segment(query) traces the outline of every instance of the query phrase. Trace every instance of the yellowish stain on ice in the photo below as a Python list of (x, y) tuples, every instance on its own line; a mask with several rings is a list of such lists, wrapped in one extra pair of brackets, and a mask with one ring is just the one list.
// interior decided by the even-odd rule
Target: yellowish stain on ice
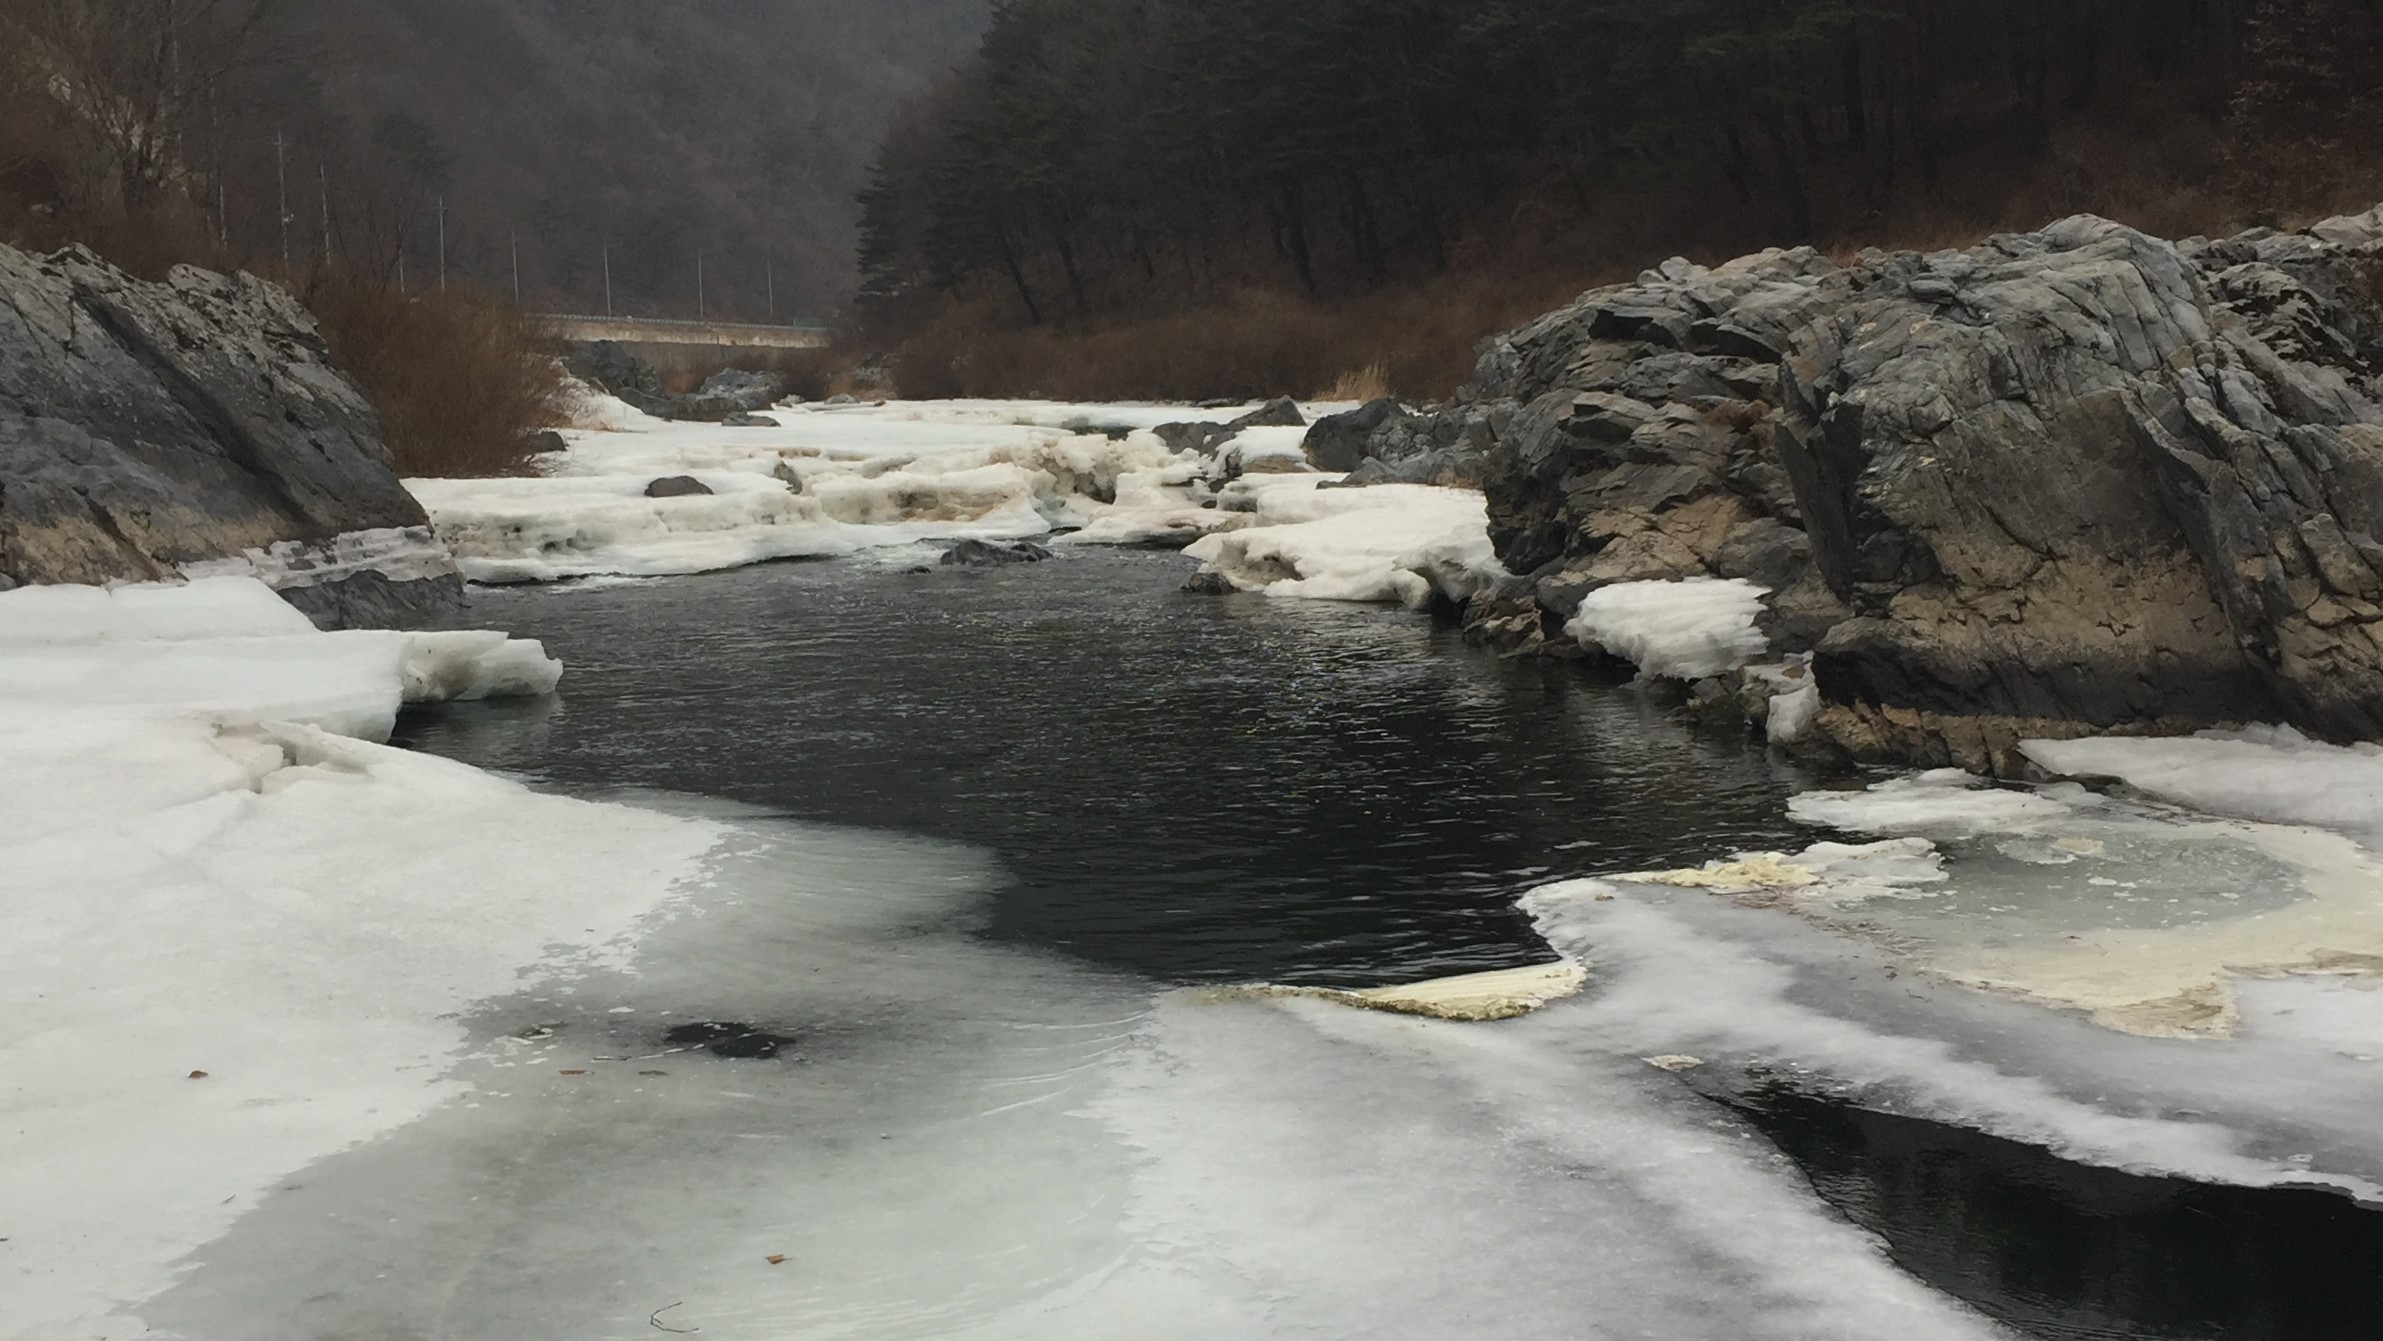
[(2096, 1023), (2128, 1033), (2160, 1037), (2230, 1038), (2240, 1026), (2234, 979), (2299, 975), (2368, 975), (2383, 971), (2383, 862), (2346, 837), (2312, 828), (2240, 823), (2226, 827), (2300, 873), (2308, 897), (2285, 907), (2221, 921), (2162, 929), (2112, 929), (2079, 933), (2054, 948), (1977, 952), (1968, 960), (1943, 962), (1936, 969), (1954, 981), (2084, 1010)]
[(1269, 985), (1220, 989), (1206, 995), (1211, 1000), (1269, 997), (1311, 998), (1359, 1008), (1461, 1021), (1491, 1021), (1509, 1019), (1530, 1013), (1551, 1002), (1577, 995), (1588, 977), (1581, 965), (1567, 961), (1552, 964), (1455, 976), (1399, 986), (1358, 990)]
[(1708, 889), (1721, 893), (1748, 893), (1762, 890), (1809, 887), (1821, 883), (1822, 877), (1811, 868), (1794, 863), (1786, 853), (1747, 853), (1731, 861), (1711, 863), (1702, 867), (1653, 872), (1630, 873), (1609, 878), (1615, 881)]

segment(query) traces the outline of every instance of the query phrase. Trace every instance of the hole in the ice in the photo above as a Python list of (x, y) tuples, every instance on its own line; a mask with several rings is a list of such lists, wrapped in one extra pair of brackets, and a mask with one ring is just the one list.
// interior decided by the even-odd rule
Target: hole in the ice
[(673, 1027), (663, 1036), (667, 1044), (684, 1047), (701, 1047), (723, 1058), (743, 1060), (774, 1058), (796, 1041), (793, 1037), (770, 1032), (749, 1024), (732, 1022), (698, 1022)]
[(2345, 1195), (2310, 1188), (2249, 1188), (2142, 1175), (2064, 1160), (2050, 1151), (1946, 1124), (1873, 1111), (1775, 1086), (1727, 1101), (1795, 1160), (1820, 1194), (1856, 1223), (1880, 1236), (1903, 1269), (2029, 1336), (2065, 1341), (2159, 1338), (2163, 1341), (2326, 1341), (2383, 1336), (2383, 1212), (2364, 1208)]

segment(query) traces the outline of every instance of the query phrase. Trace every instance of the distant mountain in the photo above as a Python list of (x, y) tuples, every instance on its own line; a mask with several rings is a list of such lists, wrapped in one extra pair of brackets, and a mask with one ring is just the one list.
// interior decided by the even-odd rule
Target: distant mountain
[(607, 253), (616, 309), (691, 318), (700, 304), (713, 317), (765, 318), (773, 304), (779, 317), (831, 311), (854, 287), (853, 234), (867, 160), (896, 109), (972, 50), (987, 21), (989, 0), (324, 0), (283, 11), (295, 60), (283, 66), (266, 112), (242, 113), (218, 151), (235, 250), (278, 252), (284, 160), (297, 259), (322, 250), (327, 199), (332, 247), (353, 259), (403, 256), (410, 283), (435, 282), (440, 199), (444, 198), (449, 272), (458, 279), (506, 291), (517, 254), (525, 298), (535, 306), (602, 309)]

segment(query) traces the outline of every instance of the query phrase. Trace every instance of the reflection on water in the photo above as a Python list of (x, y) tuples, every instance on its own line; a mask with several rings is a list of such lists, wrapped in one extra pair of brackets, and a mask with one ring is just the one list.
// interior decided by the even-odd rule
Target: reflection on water
[(1691, 733), (1635, 692), (1587, 693), (1572, 667), (1488, 658), (1405, 610), (1183, 594), (1183, 559), (1144, 553), (1075, 553), (1058, 562), (1008, 570), (892, 575), (846, 564), (793, 565), (594, 590), (482, 592), (473, 618), (545, 642), (569, 667), (560, 704), (452, 706), (409, 716), (399, 742), (578, 789), (661, 788), (768, 806), (798, 818), (932, 835), (995, 852), (1010, 875), (989, 909), (987, 932), (1175, 982), (1255, 978), (1358, 985), (1543, 960), (1547, 953), (1513, 900), (1547, 879), (1675, 862), (1682, 853), (1778, 846), (1796, 837), (1780, 806), (1796, 780), (1756, 750), (1719, 733)]

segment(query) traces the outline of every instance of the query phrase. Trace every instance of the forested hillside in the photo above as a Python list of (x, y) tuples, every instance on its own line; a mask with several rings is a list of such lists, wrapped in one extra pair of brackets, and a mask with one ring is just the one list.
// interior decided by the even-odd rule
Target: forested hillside
[[(1559, 300), (1589, 280), (1681, 252), (1713, 258), (1770, 243), (1939, 243), (2087, 209), (2176, 233), (2375, 199), (2381, 9), (2371, 0), (1310, 0), (1002, 0), (975, 59), (912, 104), (881, 146), (865, 200), (864, 287), (873, 333), (905, 345), (912, 390), (1189, 393), (1173, 381), (1293, 359), (1313, 378), (1320, 346), (1347, 363), (1381, 359), (1404, 391), (1443, 391), (1458, 378), (1472, 337)], [(1117, 339), (1073, 340), (1162, 314), (1176, 343), (1208, 337), (1221, 352), (1202, 364), (1120, 355)], [(1101, 370), (1124, 385), (1071, 386), (1068, 368)], [(1240, 338), (1185, 322), (1199, 308)], [(1310, 390), (1240, 383), (1213, 392)]]
[(644, 314), (695, 316), (700, 255), (710, 314), (762, 319), (774, 304), (779, 316), (832, 313), (853, 288), (852, 233), (866, 158), (899, 102), (960, 60), (984, 27), (987, 0), (308, 0), (0, 0), (0, 77), (0, 234), (42, 245), (74, 237), (175, 253), (190, 243), (119, 237), (123, 214), (196, 213), (232, 262), (273, 266), (312, 267), (327, 253), (347, 267), (436, 284), (442, 200), (449, 278), (509, 294), (517, 255), (525, 299), (533, 305), (602, 309), (608, 252), (616, 307)]

